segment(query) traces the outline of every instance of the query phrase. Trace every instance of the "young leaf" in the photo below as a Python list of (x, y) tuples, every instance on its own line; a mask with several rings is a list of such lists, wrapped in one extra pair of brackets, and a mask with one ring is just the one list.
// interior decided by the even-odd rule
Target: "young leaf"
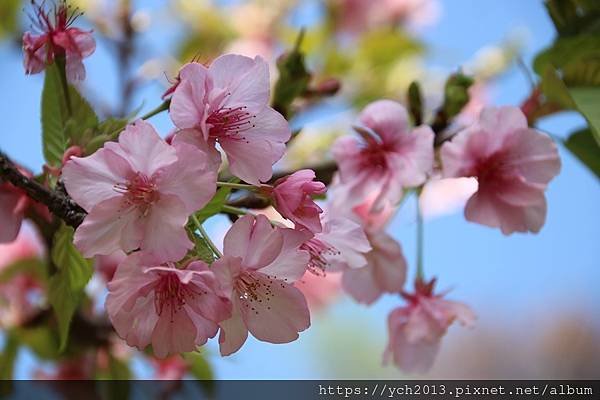
[(600, 149), (594, 139), (589, 129), (582, 129), (571, 134), (565, 143), (566, 148), (568, 149), (600, 179)]
[(301, 31), (297, 39), (296, 45), (291, 51), (284, 54), (277, 60), (277, 67), (279, 71), (279, 77), (275, 85), (273, 100), (273, 107), (283, 115), (287, 117), (289, 114), (289, 109), (294, 99), (306, 91), (311, 76), (305, 67), (304, 53), (299, 49), (305, 32)]
[(54, 264), (58, 270), (50, 279), (48, 294), (49, 300), (55, 312), (59, 327), (60, 345), (60, 352), (65, 349), (67, 342), (70, 323), (73, 316), (83, 296), (83, 291), (93, 273), (91, 261), (84, 258), (73, 245), (73, 229), (63, 224), (55, 234), (51, 257)]
[(568, 90), (579, 111), (584, 116), (590, 125), (590, 129), (596, 141), (598, 146), (600, 146), (600, 87), (575, 87)]
[(66, 149), (65, 126), (65, 111), (63, 107), (63, 90), (61, 84), (60, 72), (55, 63), (46, 68), (41, 104), (41, 123), (42, 129), (43, 151), (46, 162), (52, 166), (60, 166), (63, 154)]
[(221, 187), (216, 193), (212, 199), (205, 206), (205, 207), (195, 213), (195, 215), (199, 222), (202, 223), (212, 216), (219, 213), (222, 207), (225, 203), (230, 192), (231, 192), (231, 188), (227, 187)]

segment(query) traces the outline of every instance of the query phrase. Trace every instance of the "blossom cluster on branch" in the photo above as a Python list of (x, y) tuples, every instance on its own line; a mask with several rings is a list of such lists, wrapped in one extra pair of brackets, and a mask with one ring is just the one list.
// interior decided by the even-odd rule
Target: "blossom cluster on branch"
[[(45, 237), (52, 260), (50, 288), (62, 284), (79, 294), (88, 281), (76, 290), (69, 279), (93, 257), (108, 289), (105, 308), (116, 334), (128, 344), (163, 359), (176, 354), (193, 352), (216, 335), (223, 357), (241, 349), (249, 335), (268, 343), (290, 343), (312, 324), (307, 285), (332, 275), (340, 276), (342, 289), (353, 299), (369, 306), (387, 292), (404, 302), (388, 316), (389, 341), (383, 359), (408, 372), (426, 372), (432, 365), (444, 334), (455, 321), (471, 327), (476, 315), (467, 305), (445, 299), (447, 293), (436, 288), (436, 278), (426, 276), (422, 255), (422, 215), (417, 216), (419, 253), (413, 282), (407, 282), (409, 265), (399, 242), (385, 230), (407, 196), (420, 195), (425, 185), (446, 178), (475, 178), (478, 186), (465, 205), (465, 220), (499, 229), (506, 235), (521, 232), (539, 233), (546, 219), (545, 189), (561, 168), (556, 145), (547, 135), (529, 126), (528, 117), (518, 106), (486, 107), (469, 126), (456, 128), (452, 123), (467, 101), (450, 99), (429, 122), (424, 115), (418, 86), (407, 107), (394, 100), (380, 99), (365, 105), (347, 135), (338, 138), (331, 148), (333, 178), (320, 180), (315, 170), (307, 167), (274, 176), (274, 165), (286, 154), (288, 142), (294, 137), (282, 109), (272, 107), (269, 66), (263, 58), (226, 53), (207, 63), (189, 62), (182, 67), (156, 112), (168, 111), (175, 130), (165, 140), (147, 120), (156, 113), (124, 123), (109, 132), (94, 125), (95, 135), (75, 134), (49, 163), (41, 180), (0, 154), (0, 243), (17, 241), (23, 219), (32, 219)], [(37, 32), (23, 35), (25, 72), (31, 74), (46, 71), (46, 83), (57, 70), (59, 86), (53, 88), (67, 116), (62, 133), (78, 132), (76, 103), (85, 104), (72, 83), (85, 78), (83, 60), (95, 51), (94, 33), (72, 27), (75, 17), (63, 2), (49, 12), (41, 5), (33, 7)], [(233, 223), (225, 235), (222, 247), (204, 230), (205, 221), (217, 213), (230, 214)], [(469, 78), (456, 75), (448, 81), (458, 93), (466, 93)], [(17, 282), (24, 292), (41, 287), (37, 279)], [(58, 315), (66, 311), (55, 296), (49, 300)], [(14, 307), (26, 308), (26, 298), (17, 296)], [(66, 330), (76, 307), (71, 307)], [(82, 261), (60, 265), (65, 259)]]

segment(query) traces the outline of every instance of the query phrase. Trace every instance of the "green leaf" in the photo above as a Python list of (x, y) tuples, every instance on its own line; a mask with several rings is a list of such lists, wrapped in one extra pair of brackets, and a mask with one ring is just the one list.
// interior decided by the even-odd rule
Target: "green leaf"
[(227, 198), (231, 191), (231, 188), (227, 187), (220, 187), (217, 191), (213, 197), (205, 206), (205, 207), (195, 213), (196, 217), (201, 224), (205, 222), (209, 218), (217, 214), (221, 211), (222, 206), (227, 202)]
[(41, 103), (41, 119), (43, 146), (43, 151), (46, 162), (52, 166), (60, 166), (63, 154), (66, 149), (65, 124), (66, 123), (63, 94), (59, 69), (55, 63), (46, 68), (44, 84)]
[(14, 365), (16, 358), (18, 354), (19, 346), (19, 342), (14, 334), (8, 333), (6, 339), (4, 347), (0, 356), (0, 380), (8, 380), (13, 379), (13, 375)]
[(215, 255), (204, 238), (194, 234), (193, 240), (195, 245), (194, 250), (197, 256), (203, 261), (210, 264), (215, 260)]
[(19, 13), (21, 6), (21, 0), (2, 0), (0, 3), (0, 21), (2, 21), (2, 24), (0, 24), (0, 39), (4, 39), (6, 36), (14, 34), (17, 32), (19, 25), (18, 23), (20, 14)]
[(63, 351), (66, 347), (71, 320), (83, 296), (83, 291), (93, 273), (91, 261), (84, 258), (73, 245), (73, 229), (63, 224), (55, 234), (53, 247), (51, 253), (51, 257), (54, 264), (57, 268), (57, 272), (51, 277), (48, 294), (49, 300), (54, 310), (58, 323), (60, 340), (59, 351)]
[(87, 143), (93, 138), (95, 129), (99, 123), (97, 116), (90, 105), (74, 86), (68, 85), (70, 113), (62, 82), (61, 73), (58, 63), (53, 63), (46, 68), (44, 86), (42, 94), (41, 110), (43, 146), (44, 157), (50, 166), (60, 166), (64, 152), (70, 145), (78, 145), (85, 148)]
[(423, 98), (421, 88), (417, 81), (413, 81), (409, 86), (407, 94), (408, 104), (409, 111), (412, 117), (414, 125), (421, 125), (423, 118)]
[(104, 145), (104, 142), (116, 140), (118, 136), (124, 129), (128, 123), (128, 119), (124, 118), (109, 118), (99, 124), (96, 128), (94, 137), (89, 140), (86, 144), (85, 149), (85, 154), (91, 154)]
[(597, 144), (589, 129), (582, 129), (571, 134), (565, 142), (565, 146), (569, 150), (600, 179), (600, 148)]
[(473, 78), (461, 73), (457, 73), (450, 76), (446, 82), (444, 92), (444, 101), (443, 108), (447, 118), (450, 119), (457, 115), (469, 101), (469, 95), (468, 90), (474, 82)]
[(587, 120), (590, 126), (591, 131), (598, 145), (600, 146), (600, 87), (574, 87), (569, 89), (569, 92), (578, 110)]
[(552, 65), (548, 65), (542, 77), (541, 85), (541, 89), (547, 100), (555, 103), (567, 109), (571, 109), (575, 108), (575, 104), (572, 99), (567, 87)]
[(311, 76), (306, 67), (304, 57), (304, 53), (299, 49), (305, 32), (301, 30), (294, 48), (280, 57), (277, 62), (277, 66), (279, 73), (279, 77), (275, 85), (273, 100), (273, 107), (285, 116), (289, 116), (290, 106), (294, 100), (305, 92), (309, 83)]

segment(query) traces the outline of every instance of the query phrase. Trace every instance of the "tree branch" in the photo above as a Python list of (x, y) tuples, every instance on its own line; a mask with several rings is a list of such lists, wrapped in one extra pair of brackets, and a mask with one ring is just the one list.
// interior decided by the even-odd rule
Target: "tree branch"
[(0, 178), (23, 190), (30, 198), (38, 202), (47, 206), (52, 213), (63, 220), (69, 225), (75, 228), (81, 224), (87, 213), (67, 195), (56, 190), (52, 190), (47, 188), (35, 180), (26, 176), (20, 172), (17, 166), (0, 150)]

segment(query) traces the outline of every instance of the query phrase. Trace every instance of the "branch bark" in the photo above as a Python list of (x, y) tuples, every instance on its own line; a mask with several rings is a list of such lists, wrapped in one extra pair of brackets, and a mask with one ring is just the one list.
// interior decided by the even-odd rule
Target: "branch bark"
[(9, 157), (0, 150), (0, 178), (5, 181), (24, 191), (30, 198), (38, 202), (47, 206), (50, 212), (63, 220), (69, 225), (76, 228), (82, 223), (87, 213), (65, 193), (49, 189), (33, 179), (21, 173), (15, 163), (11, 161)]

